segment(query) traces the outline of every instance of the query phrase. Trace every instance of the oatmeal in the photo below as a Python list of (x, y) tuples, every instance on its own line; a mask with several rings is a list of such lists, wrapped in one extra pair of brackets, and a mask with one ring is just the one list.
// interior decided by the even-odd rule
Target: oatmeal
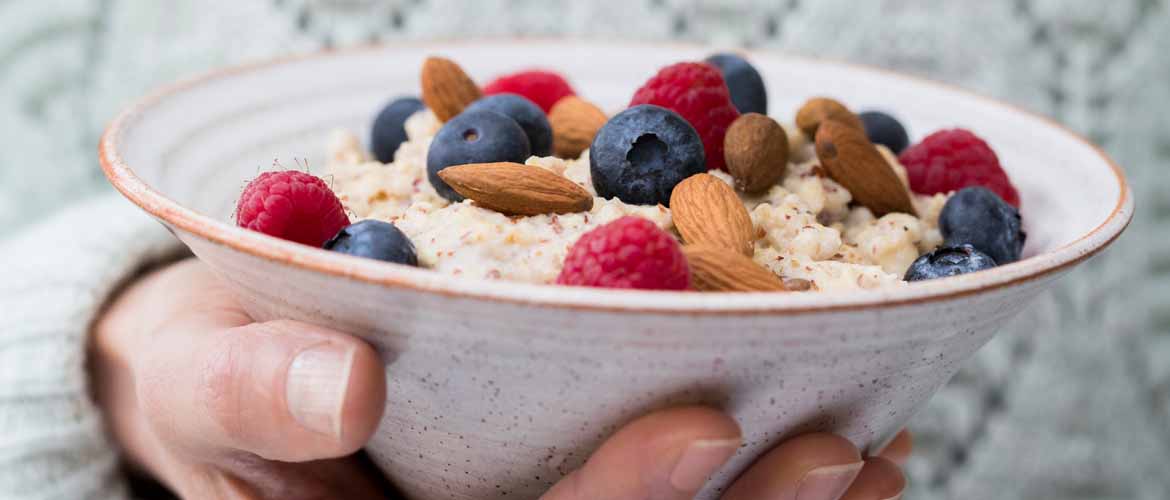
[(981, 271), (1019, 260), (1025, 240), (1017, 192), (990, 146), (969, 129), (940, 129), (914, 144), (898, 118), (876, 109), (857, 114), (830, 97), (811, 97), (795, 114), (796, 126), (784, 126), (767, 116), (766, 91), (759, 84), (734, 85), (727, 82), (751, 73), (728, 72), (708, 62), (682, 61), (662, 68), (635, 91), (627, 107), (610, 116), (573, 90), (567, 79), (550, 72), (516, 74), (514, 93), (478, 85), (455, 61), (434, 55), (422, 62), (419, 96), (397, 96), (376, 114), (366, 146), (351, 132), (339, 131), (329, 136), (327, 181), (302, 171), (267, 172), (250, 181), (237, 201), (236, 224), (268, 235), (348, 255), (479, 279), (611, 288), (713, 292), (818, 291), (872, 289)]
[[(630, 214), (645, 218), (664, 229), (673, 230), (669, 209), (659, 205), (631, 205), (614, 198), (598, 198), (590, 177), (589, 151), (573, 161), (550, 157), (530, 157), (525, 164), (562, 175), (595, 196), (592, 210), (583, 213), (509, 216), (476, 206), (473, 201), (451, 202), (438, 195), (427, 179), (426, 158), (430, 142), (441, 125), (431, 112), (423, 110), (408, 118), (405, 126), (408, 138), (399, 148), (390, 164), (371, 160), (355, 135), (338, 131), (330, 138), (328, 174), (343, 205), (358, 219), (376, 219), (393, 223), (415, 243), (420, 266), (453, 275), (548, 284), (556, 280), (569, 247), (585, 232)], [(807, 280), (813, 290), (846, 290), (898, 285), (911, 262), (941, 242), (936, 220), (947, 196), (915, 196), (913, 201), (920, 217), (896, 212), (877, 218), (866, 207), (851, 207), (851, 194), (824, 174), (808, 141), (801, 133), (790, 133), (791, 162), (779, 184), (757, 196), (740, 195), (756, 229), (754, 260), (782, 278)], [(904, 183), (907, 174), (891, 153), (882, 151)], [(719, 170), (709, 173), (731, 185), (732, 178)]]

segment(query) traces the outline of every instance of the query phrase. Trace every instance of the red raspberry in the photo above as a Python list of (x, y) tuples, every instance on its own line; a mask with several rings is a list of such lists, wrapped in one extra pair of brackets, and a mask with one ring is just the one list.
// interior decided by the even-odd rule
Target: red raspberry
[(584, 233), (570, 249), (556, 283), (564, 285), (641, 289), (682, 290), (689, 288), (690, 277), (688, 264), (678, 242), (669, 234), (647, 219), (633, 216), (626, 216)]
[(899, 160), (906, 167), (911, 188), (914, 192), (924, 194), (948, 193), (970, 186), (982, 186), (994, 192), (1010, 205), (1019, 207), (1019, 195), (1001, 166), (997, 156), (987, 143), (970, 131), (963, 129), (949, 129), (937, 131), (901, 153)]
[(482, 90), (485, 95), (508, 93), (518, 94), (532, 101), (548, 113), (556, 102), (565, 96), (575, 95), (574, 91), (567, 81), (557, 73), (540, 70), (528, 70), (499, 77), (485, 86)]
[(237, 203), (236, 220), (239, 226), (272, 236), (312, 246), (319, 247), (351, 223), (341, 203), (324, 181), (307, 173), (291, 170), (289, 171), (263, 172), (246, 186)]
[(724, 156), (724, 137), (728, 128), (740, 114), (732, 102), (728, 88), (719, 69), (706, 63), (682, 62), (663, 68), (637, 91), (629, 105), (653, 104), (675, 111), (690, 123), (699, 134), (704, 145), (708, 170), (726, 170)]

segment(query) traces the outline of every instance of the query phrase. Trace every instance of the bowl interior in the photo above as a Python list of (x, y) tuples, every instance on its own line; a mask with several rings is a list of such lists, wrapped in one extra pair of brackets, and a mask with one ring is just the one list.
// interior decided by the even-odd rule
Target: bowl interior
[[(425, 56), (441, 53), (459, 62), (481, 83), (498, 74), (528, 67), (550, 68), (565, 74), (580, 93), (611, 111), (621, 108), (640, 84), (662, 66), (676, 61), (702, 58), (709, 52), (699, 47), (535, 40), (386, 46), (297, 59), (225, 71), (178, 85), (149, 98), (123, 119), (103, 143), (105, 156), (118, 160), (110, 173), (117, 186), (135, 198), (162, 196), (182, 206), (179, 212), (146, 208), (164, 217), (199, 218), (187, 208), (224, 223), (223, 228), (205, 219), (198, 222), (236, 239), (275, 248), (287, 243), (229, 228), (234, 202), (247, 180), (278, 162), (289, 169), (306, 160), (311, 170), (321, 170), (326, 140), (330, 130), (342, 128), (358, 131), (365, 137), (372, 118), (384, 102), (398, 95), (418, 93), (418, 70)], [(763, 52), (750, 55), (769, 85), (770, 113), (782, 123), (791, 122), (796, 109), (810, 96), (835, 96), (856, 110), (879, 109), (890, 111), (905, 122), (915, 140), (939, 128), (961, 126), (975, 131), (993, 146), (1021, 193), (1024, 225), (1028, 235), (1025, 258), (1065, 250), (1055, 261), (1032, 263), (996, 278), (1003, 268), (975, 275), (977, 280), (1015, 279), (1067, 263), (1095, 250), (1122, 230), (1132, 203), (1122, 177), (1096, 148), (1047, 120), (955, 88), (872, 69)], [(1085, 237), (1110, 222), (1114, 234), (1097, 234), (1098, 241), (1084, 243)], [(320, 255), (311, 259), (347, 259), (332, 255)]]

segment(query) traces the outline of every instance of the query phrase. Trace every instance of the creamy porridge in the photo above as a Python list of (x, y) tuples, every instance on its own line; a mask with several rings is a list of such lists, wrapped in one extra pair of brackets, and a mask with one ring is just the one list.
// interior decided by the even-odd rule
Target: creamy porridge
[[(341, 130), (330, 136), (328, 172), (334, 190), (355, 219), (376, 219), (393, 223), (415, 243), (421, 266), (452, 275), (551, 284), (557, 277), (569, 247), (585, 232), (629, 214), (645, 218), (673, 232), (670, 209), (660, 206), (629, 205), (616, 199), (596, 198), (590, 212), (512, 217), (479, 207), (470, 201), (453, 203), (438, 195), (427, 180), (426, 159), (430, 141), (442, 124), (426, 109), (411, 116), (404, 125), (409, 139), (401, 145), (390, 164), (372, 160), (355, 135)], [(811, 145), (795, 127), (787, 127), (792, 154), (783, 179), (765, 193), (756, 196), (740, 195), (756, 229), (754, 260), (783, 278), (807, 280), (813, 290), (848, 290), (900, 285), (902, 276), (915, 259), (943, 242), (936, 223), (947, 196), (912, 196), (919, 217), (895, 212), (876, 219), (866, 207), (850, 206), (852, 194), (822, 173)], [(562, 175), (594, 195), (587, 150), (580, 159), (566, 160), (553, 157), (530, 157), (526, 164)], [(904, 183), (906, 171), (892, 154), (878, 146)], [(717, 170), (709, 173), (731, 185), (731, 176)]]

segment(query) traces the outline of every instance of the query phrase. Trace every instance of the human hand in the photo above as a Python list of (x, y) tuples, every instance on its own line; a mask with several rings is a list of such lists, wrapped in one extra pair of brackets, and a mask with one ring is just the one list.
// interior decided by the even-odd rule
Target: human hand
[[(383, 367), (373, 349), (353, 336), (290, 320), (255, 324), (205, 266), (192, 259), (144, 277), (119, 296), (95, 326), (90, 351), (94, 391), (113, 434), (129, 461), (154, 476), (183, 498), (388, 498), (389, 486), (372, 467), (353, 455), (366, 442), (379, 421), (386, 399)], [(740, 445), (740, 430), (731, 418), (710, 408), (692, 407), (661, 411), (635, 420), (610, 438), (587, 462), (544, 495), (543, 500), (663, 500), (691, 498)], [(864, 461), (849, 441), (826, 433), (794, 437), (762, 457), (722, 496), (726, 500), (774, 498), (804, 500), (896, 499), (905, 484), (898, 464), (909, 454), (909, 436), (901, 435), (880, 457)]]
[(387, 498), (384, 480), (368, 463), (354, 456), (372, 434), (384, 409), (386, 390), (383, 366), (373, 348), (353, 336), (293, 321), (254, 322), (202, 263), (190, 259), (149, 275), (125, 290), (93, 327), (89, 357), (95, 396), (113, 435), (129, 462), (153, 476), (182, 498), (201, 499), (256, 498), (302, 499), (315, 498)]

